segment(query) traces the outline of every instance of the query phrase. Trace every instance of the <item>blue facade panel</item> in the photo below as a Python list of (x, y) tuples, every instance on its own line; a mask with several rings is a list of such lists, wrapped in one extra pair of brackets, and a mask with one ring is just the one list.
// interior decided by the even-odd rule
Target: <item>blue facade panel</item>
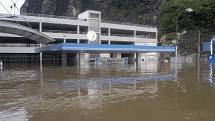
[(62, 43), (64, 44), (59, 44), (42, 48), (41, 48), (37, 51), (67, 51), (84, 52), (105, 52), (109, 53), (110, 52), (174, 52), (176, 51), (174, 46), (148, 46), (130, 45), (115, 45), (97, 44), (82, 44), (66, 43)]

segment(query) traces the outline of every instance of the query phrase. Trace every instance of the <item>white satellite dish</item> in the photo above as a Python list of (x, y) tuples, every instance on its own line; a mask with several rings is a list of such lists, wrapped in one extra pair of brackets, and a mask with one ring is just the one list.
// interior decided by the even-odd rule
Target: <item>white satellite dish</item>
[(97, 35), (96, 32), (92, 31), (90, 31), (87, 33), (87, 37), (89, 41), (95, 41), (97, 39)]

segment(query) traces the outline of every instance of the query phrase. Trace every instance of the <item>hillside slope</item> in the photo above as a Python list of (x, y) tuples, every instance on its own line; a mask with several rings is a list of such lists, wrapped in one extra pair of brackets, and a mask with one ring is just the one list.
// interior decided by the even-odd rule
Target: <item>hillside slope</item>
[(53, 15), (70, 16), (77, 16), (77, 14), (86, 10), (95, 10), (102, 11), (102, 14), (103, 20), (114, 21), (128, 22), (135, 23), (148, 24), (153, 25), (155, 24), (154, 20), (155, 20), (157, 14), (157, 10), (158, 6), (162, 0), (26, 0), (24, 4), (21, 9), (21, 13), (32, 13), (49, 14)]

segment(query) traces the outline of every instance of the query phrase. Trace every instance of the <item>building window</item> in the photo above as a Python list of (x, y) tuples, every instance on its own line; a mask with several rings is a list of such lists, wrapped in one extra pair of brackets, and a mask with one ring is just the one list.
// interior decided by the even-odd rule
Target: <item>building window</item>
[(90, 18), (95, 18), (99, 19), (99, 14), (94, 13), (90, 13)]

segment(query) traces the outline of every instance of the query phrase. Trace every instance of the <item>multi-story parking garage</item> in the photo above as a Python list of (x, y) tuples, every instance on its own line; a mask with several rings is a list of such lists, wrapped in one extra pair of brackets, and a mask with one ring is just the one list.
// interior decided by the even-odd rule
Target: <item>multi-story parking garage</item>
[[(16, 28), (12, 29), (5, 28), (0, 30), (0, 60), (5, 61), (33, 61), (37, 62), (40, 56), (36, 50), (43, 44), (50, 45), (62, 43), (70, 43), (83, 44), (90, 43), (87, 37), (87, 32), (92, 31), (96, 32), (97, 38), (94, 43), (100, 44), (113, 45), (127, 45), (150, 46), (157, 46), (157, 28), (155, 27), (143, 25), (137, 25), (125, 23), (116, 22), (112, 22), (102, 21), (101, 16), (101, 12), (97, 11), (88, 10), (78, 15), (78, 17), (55, 16), (51, 15), (45, 15), (31, 14), (19, 15), (15, 16), (6, 14), (0, 14), (0, 20), (6, 24), (9, 23), (13, 23), (17, 26), (31, 28), (40, 32), (46, 37), (53, 41), (43, 41), (39, 36), (39, 40), (35, 35), (31, 35), (26, 34), (26, 31), (23, 31)], [(54, 60), (54, 62), (60, 63), (63, 56), (62, 52), (51, 52), (43, 54), (43, 60)], [(100, 53), (100, 56), (118, 58), (126, 56), (131, 56), (127, 53), (120, 52), (120, 53), (114, 52), (116, 53)], [(67, 59), (71, 57), (75, 56), (74, 53), (67, 53)], [(157, 55), (154, 53), (149, 53), (150, 57)], [(149, 54), (142, 54), (142, 56), (146, 55)], [(35, 39), (36, 37), (38, 41)]]

